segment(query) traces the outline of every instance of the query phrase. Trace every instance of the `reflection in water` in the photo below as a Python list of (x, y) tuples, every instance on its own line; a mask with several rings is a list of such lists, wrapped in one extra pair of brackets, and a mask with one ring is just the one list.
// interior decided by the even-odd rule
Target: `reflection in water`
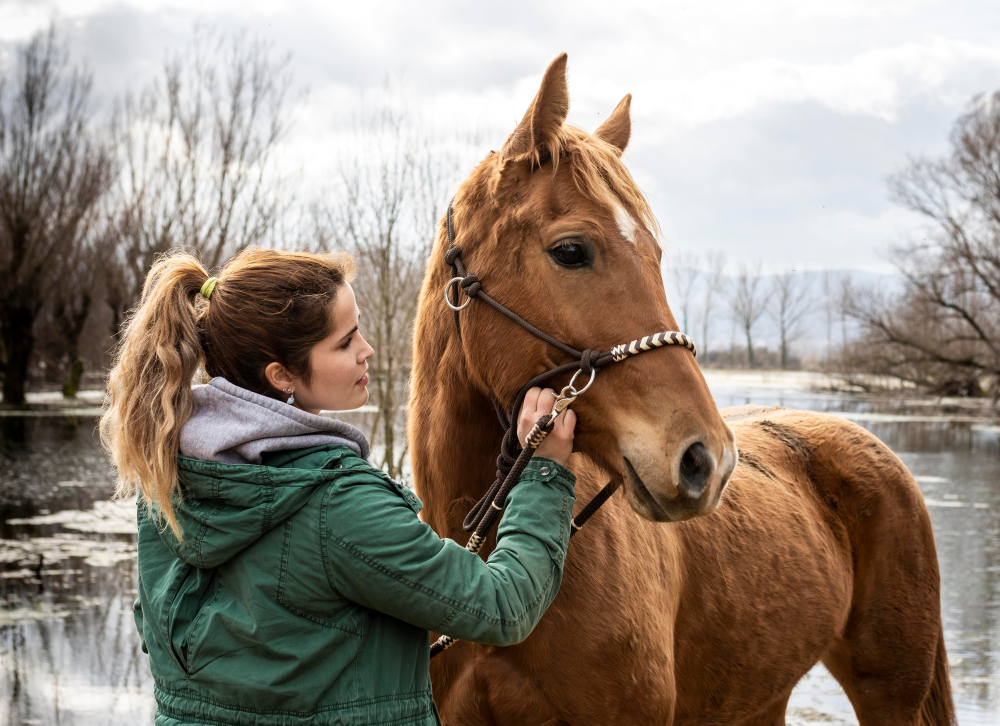
[[(134, 530), (130, 509), (106, 504), (113, 478), (97, 442), (93, 416), (0, 416), (0, 724), (148, 724), (152, 718), (152, 684), (145, 655), (140, 651), (130, 608), (135, 597)], [(902, 403), (840, 394), (815, 394), (801, 388), (747, 384), (747, 378), (708, 376), (718, 405), (777, 405), (838, 413), (869, 429), (892, 447), (915, 475), (925, 495), (934, 526), (942, 577), (942, 603), (955, 698), (962, 726), (1000, 723), (1000, 430), (967, 411), (942, 409), (920, 401)], [(789, 705), (788, 724), (857, 724), (849, 704), (838, 685), (822, 667), (816, 667), (798, 685)]]
[(111, 473), (95, 438), (93, 417), (0, 417), (0, 589), (0, 724), (136, 724), (152, 722), (151, 677), (136, 637), (131, 605), (135, 597), (135, 538), (119, 520), (92, 517), (82, 531), (73, 528), (73, 523), (30, 525), (12, 523), (19, 518), (73, 511), (102, 511), (111, 489)]

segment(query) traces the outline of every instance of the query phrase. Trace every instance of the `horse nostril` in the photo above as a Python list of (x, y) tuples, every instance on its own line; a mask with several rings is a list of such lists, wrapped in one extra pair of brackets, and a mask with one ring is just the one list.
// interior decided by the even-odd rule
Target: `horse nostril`
[(705, 446), (698, 442), (691, 445), (684, 453), (680, 462), (680, 477), (682, 488), (687, 495), (692, 498), (700, 497), (712, 471), (713, 467), (710, 456)]

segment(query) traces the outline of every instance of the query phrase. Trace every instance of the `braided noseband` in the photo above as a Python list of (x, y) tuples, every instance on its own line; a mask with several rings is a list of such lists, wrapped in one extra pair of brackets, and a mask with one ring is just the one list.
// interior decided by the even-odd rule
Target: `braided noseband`
[[(452, 276), (445, 289), (445, 301), (453, 311), (456, 330), (460, 341), (462, 333), (459, 313), (475, 299), (482, 301), (543, 341), (569, 355), (573, 360), (537, 375), (522, 386), (509, 410), (505, 412), (496, 396), (491, 394), (491, 400), (498, 418), (505, 432), (497, 462), (496, 479), (487, 492), (470, 511), (463, 523), (464, 530), (473, 532), (465, 548), (472, 552), (478, 552), (501, 514), (508, 495), (536, 449), (551, 431), (556, 417), (590, 386), (600, 368), (653, 349), (668, 346), (681, 346), (696, 355), (695, 344), (686, 334), (674, 331), (661, 332), (615, 346), (610, 351), (602, 352), (590, 349), (578, 350), (540, 330), (487, 294), (477, 276), (467, 272), (461, 258), (461, 249), (455, 245), (453, 209), (450, 203), (446, 217), (446, 226), (449, 245), (444, 260), (452, 268)], [(515, 418), (529, 389), (561, 374), (573, 372), (573, 378), (558, 396), (553, 412), (540, 418), (526, 437), (526, 446), (521, 450), (516, 433)], [(609, 482), (583, 509), (571, 522), (573, 536), (621, 485), (621, 480), (617, 478)], [(431, 647), (431, 658), (452, 645), (456, 640), (444, 634)], [(580, 373), (590, 379), (579, 391), (573, 384)], [(459, 305), (459, 288), (464, 291), (468, 299)]]

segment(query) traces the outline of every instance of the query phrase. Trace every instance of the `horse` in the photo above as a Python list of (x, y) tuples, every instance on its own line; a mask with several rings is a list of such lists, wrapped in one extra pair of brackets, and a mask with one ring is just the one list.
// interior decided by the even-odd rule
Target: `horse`
[[(570, 541), (560, 593), (525, 642), (505, 647), (458, 643), (431, 662), (434, 696), (445, 725), (783, 724), (788, 697), (801, 677), (821, 661), (841, 684), (862, 725), (951, 724), (954, 720), (940, 610), (938, 566), (929, 516), (913, 476), (889, 449), (863, 428), (834, 416), (776, 408), (743, 407), (719, 412), (691, 352), (679, 347), (655, 350), (600, 370), (592, 387), (574, 402), (579, 424), (569, 466), (577, 476), (577, 511), (611, 478), (620, 477), (625, 495), (612, 497)], [(531, 106), (499, 152), (491, 152), (459, 187), (453, 201), (454, 238), (465, 264), (491, 296), (543, 331), (577, 349), (603, 349), (677, 326), (664, 291), (656, 219), (620, 158), (631, 136), (630, 94), (592, 134), (566, 123), (569, 105), (565, 53), (550, 64)], [(407, 432), (415, 490), (425, 505), (422, 516), (440, 535), (465, 544), (464, 516), (491, 484), (503, 434), (492, 401), (509, 408), (525, 381), (568, 360), (566, 355), (481, 302), (461, 310), (457, 328), (444, 294), (450, 283), (444, 220), (428, 261), (418, 303)]]

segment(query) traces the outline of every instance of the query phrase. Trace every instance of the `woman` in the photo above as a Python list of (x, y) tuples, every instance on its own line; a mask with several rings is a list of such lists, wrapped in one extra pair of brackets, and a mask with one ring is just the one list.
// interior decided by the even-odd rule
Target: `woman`
[[(575, 479), (565, 465), (572, 449), (575, 415), (568, 410), (536, 452), (510, 497), (497, 533), (497, 547), (486, 562), (449, 540), (442, 540), (417, 517), (418, 498), (368, 462), (368, 441), (353, 425), (316, 415), (322, 410), (352, 410), (367, 402), (368, 361), (375, 353), (360, 333), (349, 256), (247, 249), (228, 262), (214, 279), (193, 256), (179, 252), (158, 259), (147, 277), (140, 303), (130, 316), (108, 382), (110, 406), (101, 420), (101, 437), (118, 470), (118, 496), (138, 495), (138, 596), (134, 617), (154, 677), (157, 725), (437, 724), (428, 675), (429, 630), (482, 643), (511, 644), (526, 638), (558, 591), (570, 529)], [(517, 420), (520, 439), (555, 402), (552, 391), (531, 390)], [(200, 366), (211, 382), (191, 387)]]

